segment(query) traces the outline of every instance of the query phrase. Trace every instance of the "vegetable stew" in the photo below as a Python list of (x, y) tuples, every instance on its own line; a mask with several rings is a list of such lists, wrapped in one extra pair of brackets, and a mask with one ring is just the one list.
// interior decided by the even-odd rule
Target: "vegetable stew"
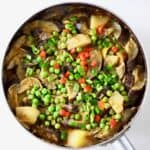
[(83, 147), (102, 142), (110, 138), (123, 129), (137, 111), (142, 99), (146, 82), (146, 71), (143, 54), (139, 45), (133, 34), (127, 26), (115, 16), (99, 8), (93, 6), (74, 4), (65, 5), (52, 7), (45, 10), (33, 17), (21, 27), (13, 39), (10, 45), (4, 61), (3, 78), (4, 87), (10, 107), (18, 120), (23, 126), (35, 135), (49, 142), (64, 146), (75, 147)]

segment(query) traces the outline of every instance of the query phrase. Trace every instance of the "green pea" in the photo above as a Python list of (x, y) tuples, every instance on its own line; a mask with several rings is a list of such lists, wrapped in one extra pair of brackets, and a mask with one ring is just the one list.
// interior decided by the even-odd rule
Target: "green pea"
[(94, 128), (98, 127), (97, 126), (97, 123), (91, 123), (91, 127)]
[(32, 101), (32, 105), (33, 104), (37, 106), (39, 105), (39, 100), (36, 98), (35, 97)]
[(106, 96), (105, 95), (102, 99), (103, 102), (107, 102), (108, 101), (108, 97)]
[(110, 115), (114, 115), (115, 111), (114, 113), (113, 109), (110, 109), (109, 112)]
[(106, 108), (104, 109), (109, 109), (110, 108), (110, 104), (109, 103), (105, 103), (104, 107)]
[(55, 74), (59, 74), (60, 73), (60, 69), (56, 69), (54, 70)]
[(42, 71), (41, 73), (41, 77), (44, 78), (48, 77), (48, 72), (46, 71)]
[(121, 93), (123, 96), (127, 96), (127, 92), (126, 91), (122, 91)]
[(72, 74), (70, 75), (69, 76), (69, 80), (73, 80), (74, 78)]
[(55, 111), (55, 106), (54, 105), (50, 105), (48, 108), (48, 111), (51, 113)]
[(34, 100), (34, 95), (30, 94), (28, 95), (28, 99), (32, 100), (33, 98)]
[(91, 29), (90, 31), (90, 35), (96, 35), (96, 29)]
[(62, 84), (58, 84), (57, 86), (59, 90), (60, 89), (64, 87)]
[(105, 125), (104, 129), (107, 133), (108, 132), (110, 128), (109, 125)]
[(65, 47), (66, 49), (66, 43), (62, 42), (60, 44), (60, 48), (64, 49)]
[(86, 127), (87, 130), (90, 130), (91, 129), (91, 125), (89, 124), (87, 124)]
[(76, 48), (76, 50), (77, 52), (81, 52), (83, 50), (81, 49), (83, 48), (80, 47)]
[(56, 105), (56, 111), (60, 111), (61, 110), (61, 106), (60, 105)]
[(67, 103), (65, 102), (67, 101), (63, 98), (59, 100), (61, 101), (60, 102), (63, 104)]
[(45, 114), (40, 114), (39, 117), (39, 119), (43, 121), (43, 119), (44, 121), (46, 117)]
[(55, 60), (51, 60), (50, 62), (50, 66), (54, 66), (55, 62)]
[(64, 93), (67, 91), (65, 87), (61, 89), (61, 92)]
[(80, 74), (78, 73), (77, 72), (74, 76), (74, 77), (77, 81), (80, 77)]
[(119, 90), (122, 91), (126, 90), (124, 89), (126, 88), (122, 85), (121, 84)]
[(93, 42), (96, 42), (97, 38), (97, 36), (96, 35), (92, 35), (91, 38)]
[(56, 123), (56, 121), (55, 120), (51, 120), (51, 124), (54, 126)]
[(100, 128), (103, 129), (104, 129), (105, 125), (105, 123), (101, 122), (100, 123)]
[(77, 30), (75, 28), (70, 31), (74, 34), (77, 34)]
[(51, 102), (50, 101), (51, 96), (49, 95), (45, 95), (43, 99), (45, 105), (47, 105)]
[(48, 90), (45, 88), (44, 87), (41, 91), (42, 94), (44, 95), (48, 93)]
[(70, 121), (69, 120), (68, 125), (73, 127), (77, 127), (78, 124), (74, 121)]
[(50, 114), (47, 118), (50, 122), (53, 118)]
[(66, 62), (68, 63), (72, 62), (71, 58), (67, 57), (69, 58), (66, 58)]
[(53, 73), (54, 72), (54, 68), (52, 67), (50, 67), (49, 70), (50, 73)]
[(70, 118), (73, 119), (75, 119), (75, 114), (71, 114)]
[(67, 38), (69, 39), (73, 36), (71, 34), (67, 34)]
[(53, 36), (58, 36), (60, 34), (56, 31), (54, 31), (52, 32)]
[(76, 114), (75, 117), (76, 120), (79, 120), (81, 118), (80, 114)]
[(55, 104), (57, 104), (61, 101), (58, 99), (56, 99), (54, 100)]
[(110, 90), (109, 89), (106, 93), (106, 94), (108, 97), (112, 96), (112, 93), (114, 93)]
[(71, 23), (67, 23), (65, 26), (66, 29), (72, 30), (73, 28), (73, 24)]
[(90, 120), (89, 119), (89, 114), (88, 116), (87, 114), (83, 116), (83, 120), (86, 121)]
[(39, 55), (36, 59), (37, 64), (38, 63), (41, 63), (42, 61), (42, 59)]
[(55, 125), (55, 129), (59, 129), (61, 127), (59, 123), (56, 123)]
[(88, 84), (92, 84), (93, 83), (91, 79), (87, 79), (86, 81)]
[(36, 96), (39, 97), (41, 96), (41, 94), (39, 90), (38, 89), (35, 93)]
[(59, 112), (54, 112), (53, 115), (54, 119), (55, 119), (59, 116)]
[(50, 82), (54, 79), (50, 76), (47, 77), (48, 82)]
[(45, 126), (49, 126), (50, 124), (50, 122), (48, 121), (46, 121), (44, 122)]
[(122, 118), (121, 114), (117, 114), (113, 117), (117, 120), (120, 120)]
[(26, 71), (26, 76), (32, 76), (33, 74), (33, 68), (28, 67)]
[(61, 122), (62, 120), (61, 116), (60, 118), (59, 116), (57, 119), (57, 122)]
[(92, 69), (91, 72), (93, 76), (96, 76), (98, 72), (97, 73), (97, 69)]

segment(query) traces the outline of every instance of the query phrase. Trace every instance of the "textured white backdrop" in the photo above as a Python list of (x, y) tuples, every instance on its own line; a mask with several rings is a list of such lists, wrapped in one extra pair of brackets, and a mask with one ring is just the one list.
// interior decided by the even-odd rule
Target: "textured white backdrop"
[[(104, 7), (111, 10), (118, 15), (124, 19), (127, 23), (134, 31), (136, 33), (144, 48), (148, 61), (150, 61), (150, 0), (90, 0), (74, 0), (74, 1), (94, 3)], [(33, 14), (38, 11), (55, 3), (64, 2), (69, 2), (69, 0), (26, 0), (1, 0), (0, 9), (0, 66), (1, 66), (4, 53), (9, 42), (11, 37), (21, 24)], [(46, 144), (35, 138), (29, 134), (19, 125), (7, 107), (5, 99), (3, 94), (2, 87), (0, 87), (0, 150), (26, 150), (30, 149), (37, 150), (48, 150), (52, 149)], [(150, 110), (150, 93), (146, 93), (146, 98), (142, 107), (142, 111), (140, 112), (139, 116), (134, 123), (131, 129), (127, 133), (128, 137), (131, 141), (137, 150), (150, 150), (150, 116), (149, 118)], [(101, 150), (110, 150), (112, 146), (108, 145), (108, 146), (98, 148)]]

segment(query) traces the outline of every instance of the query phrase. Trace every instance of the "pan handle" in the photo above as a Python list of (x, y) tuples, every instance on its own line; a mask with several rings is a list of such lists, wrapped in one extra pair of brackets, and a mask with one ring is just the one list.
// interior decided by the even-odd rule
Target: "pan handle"
[(111, 145), (112, 146), (112, 150), (135, 150), (134, 146), (132, 144), (129, 140), (126, 135), (121, 136), (118, 140), (114, 141)]

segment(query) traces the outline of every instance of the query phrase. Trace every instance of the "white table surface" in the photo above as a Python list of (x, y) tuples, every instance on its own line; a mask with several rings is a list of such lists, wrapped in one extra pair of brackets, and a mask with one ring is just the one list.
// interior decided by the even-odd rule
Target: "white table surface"
[[(134, 31), (142, 43), (148, 61), (150, 61), (150, 0), (90, 0), (80, 0), (82, 2), (88, 2), (97, 4), (111, 10), (118, 15), (124, 19), (127, 23)], [(33, 14), (41, 9), (45, 8), (54, 3), (63, 2), (70, 2), (66, 0), (1, 0), (0, 9), (0, 66), (1, 66), (4, 53), (9, 42), (11, 37), (21, 24)], [(0, 150), (26, 150), (30, 149), (37, 150), (46, 150), (51, 149), (48, 145), (35, 138), (29, 134), (18, 124), (11, 113), (8, 108), (3, 94), (2, 87), (0, 87)], [(136, 150), (150, 150), (150, 115), (149, 117), (150, 111), (150, 94), (147, 92), (146, 97), (141, 109), (142, 110), (139, 114), (139, 117), (135, 120), (133, 125), (127, 133), (128, 137), (133, 144)], [(98, 148), (101, 150), (111, 150), (111, 145), (106, 145), (108, 146)], [(75, 2), (79, 1), (79, 0), (74, 0)], [(149, 78), (148, 83), (149, 85)]]

